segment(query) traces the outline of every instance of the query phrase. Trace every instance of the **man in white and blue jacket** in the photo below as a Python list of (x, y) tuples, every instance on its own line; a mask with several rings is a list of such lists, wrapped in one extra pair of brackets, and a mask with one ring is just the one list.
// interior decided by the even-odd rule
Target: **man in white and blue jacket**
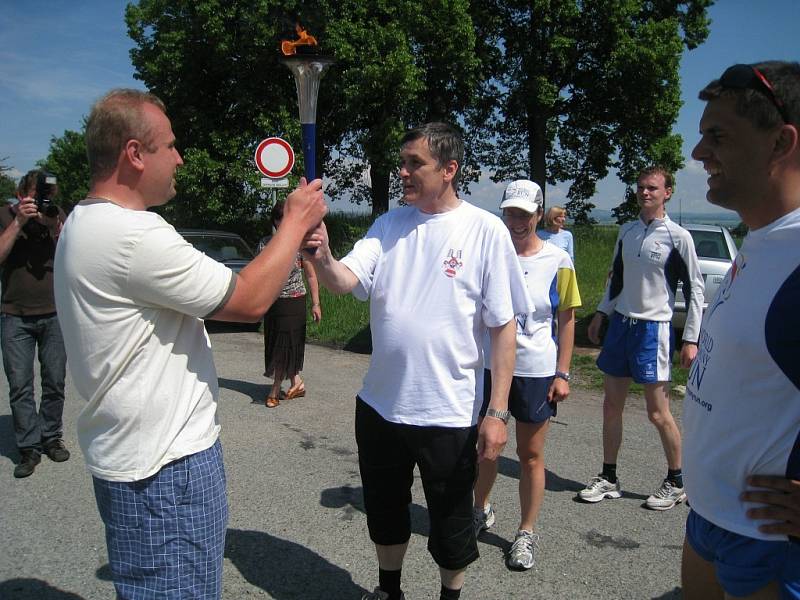
[(649, 167), (638, 174), (637, 197), (640, 208), (639, 218), (620, 227), (606, 289), (588, 330), (589, 340), (600, 344), (600, 327), (607, 316), (609, 324), (596, 365), (604, 372), (603, 443), (603, 465), (601, 473), (590, 480), (586, 488), (579, 492), (579, 498), (587, 502), (621, 497), (621, 486), (616, 474), (617, 456), (622, 442), (623, 412), (628, 390), (632, 381), (643, 385), (649, 419), (658, 431), (667, 461), (667, 475), (656, 492), (647, 498), (646, 507), (655, 510), (667, 510), (686, 499), (683, 487), (681, 464), (681, 435), (669, 407), (670, 368), (674, 345), (674, 334), (671, 324), (678, 282), (682, 282), (687, 305), (687, 315), (681, 352), (681, 365), (688, 367), (696, 355), (703, 300), (704, 285), (691, 235), (666, 215), (665, 204), (672, 197), (673, 175), (661, 167)]

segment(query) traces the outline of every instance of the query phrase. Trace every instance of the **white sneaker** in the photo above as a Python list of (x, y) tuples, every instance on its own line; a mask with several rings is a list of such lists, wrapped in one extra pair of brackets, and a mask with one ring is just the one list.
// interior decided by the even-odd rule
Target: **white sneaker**
[(659, 489), (652, 495), (647, 498), (646, 503), (647, 508), (654, 510), (658, 510), (662, 511), (671, 509), (677, 504), (686, 500), (686, 495), (683, 487), (675, 487), (673, 483), (665, 479)]
[(476, 536), (480, 534), (482, 531), (487, 530), (495, 523), (496, 518), (491, 503), (486, 508), (482, 509), (477, 507), (473, 507), (473, 524)]
[(527, 570), (533, 567), (535, 560), (535, 550), (538, 550), (539, 535), (530, 531), (520, 530), (517, 534), (509, 552), (506, 562), (507, 566), (511, 569), (518, 570)]
[(579, 492), (579, 497), (582, 501), (593, 503), (598, 502), (606, 498), (616, 499), (621, 497), (621, 488), (619, 478), (616, 483), (612, 483), (605, 479), (601, 474), (591, 479), (586, 488)]

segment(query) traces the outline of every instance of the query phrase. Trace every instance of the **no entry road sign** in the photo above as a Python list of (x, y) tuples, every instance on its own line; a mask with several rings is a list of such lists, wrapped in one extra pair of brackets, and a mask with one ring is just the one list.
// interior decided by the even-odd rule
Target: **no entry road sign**
[(277, 137), (271, 137), (263, 140), (259, 143), (255, 153), (255, 161), (259, 171), (267, 177), (275, 179), (279, 179), (284, 177), (290, 173), (294, 165), (295, 156), (292, 148), (284, 139)]

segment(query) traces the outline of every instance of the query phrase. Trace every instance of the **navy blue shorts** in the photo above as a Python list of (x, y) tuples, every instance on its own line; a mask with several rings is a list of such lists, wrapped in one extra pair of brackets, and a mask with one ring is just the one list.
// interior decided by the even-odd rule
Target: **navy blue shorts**
[(379, 545), (396, 545), (408, 542), (411, 532), (409, 506), (412, 500), (411, 491), (414, 467), (418, 465), (430, 519), (428, 549), (437, 564), (444, 569), (461, 570), (479, 557), (476, 536), (472, 522), (473, 488), (477, 475), (477, 426), (462, 427), (419, 426), (389, 422), (361, 399), (357, 398), (355, 421), (355, 431), (370, 540)]
[(105, 526), (110, 567), (118, 597), (128, 600), (167, 600), (189, 598), (215, 600), (221, 597), (223, 560), (228, 511), (221, 444), (218, 439), (211, 448), (169, 463), (148, 479), (132, 482), (114, 482), (93, 477), (95, 495), (99, 511)]
[(782, 599), (800, 599), (800, 544), (784, 541), (769, 541), (752, 538), (731, 532), (715, 525), (692, 510), (687, 517), (686, 530), (687, 541), (698, 555), (704, 560), (714, 565), (717, 579), (725, 591), (732, 596), (749, 596), (775, 580), (780, 586)]
[(609, 324), (597, 362), (598, 368), (609, 376), (624, 378), (632, 378), (634, 382), (641, 384), (651, 384), (671, 380), (671, 359), (675, 348), (674, 332), (670, 323), (630, 318), (614, 311), (609, 320)]
[[(553, 376), (537, 378), (531, 377), (513, 376), (509, 392), (508, 407), (513, 417), (518, 421), (528, 423), (541, 423), (557, 415), (557, 403), (548, 402), (547, 396), (553, 381)], [(491, 397), (491, 371), (487, 369), (484, 372), (484, 388), (483, 403), (480, 413), (481, 418), (485, 416)]]

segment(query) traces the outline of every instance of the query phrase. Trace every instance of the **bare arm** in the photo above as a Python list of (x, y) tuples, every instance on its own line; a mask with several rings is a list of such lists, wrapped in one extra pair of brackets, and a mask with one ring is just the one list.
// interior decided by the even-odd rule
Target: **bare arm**
[(287, 197), (281, 226), (263, 251), (238, 274), (234, 291), (227, 303), (212, 316), (215, 320), (245, 322), (254, 322), (260, 319), (278, 296), (286, 281), (293, 266), (306, 233), (319, 223), (327, 211), (322, 192), (322, 181), (318, 179), (307, 184), (302, 178), (299, 187)]
[[(561, 372), (568, 373), (570, 368), (574, 345), (575, 315), (575, 310), (571, 308), (558, 312), (558, 356), (556, 370)], [(570, 392), (569, 383), (564, 379), (559, 377), (555, 377), (548, 393), (548, 400), (552, 402), (559, 402), (565, 400)]]
[(600, 333), (603, 321), (606, 315), (598, 310), (593, 316), (588, 327), (587, 336), (592, 343), (597, 345), (601, 344)]
[(303, 259), (303, 268), (305, 273), (312, 302), (311, 312), (313, 320), (318, 323), (321, 321), (322, 315), (319, 292), (319, 286), (316, 271), (313, 265), (308, 259)]
[(0, 235), (0, 265), (5, 262), (13, 247), (23, 228), (30, 218), (34, 218), (39, 213), (34, 198), (26, 197), (17, 204), (15, 217), (8, 226), (6, 226)]
[[(508, 404), (508, 396), (515, 364), (516, 346), (516, 319), (512, 320), (501, 326), (489, 329), (492, 349), (491, 356), (492, 385), (489, 407), (496, 410), (503, 411), (507, 410)], [(491, 461), (496, 459), (502, 451), (507, 441), (507, 432), (506, 425), (502, 420), (492, 417), (487, 417), (482, 420), (478, 435), (478, 457), (479, 461), (487, 460)]]
[(330, 249), (328, 236), (326, 227), (324, 223), (320, 223), (318, 227), (305, 239), (305, 247), (317, 248), (316, 252), (308, 258), (313, 262), (318, 278), (324, 287), (334, 294), (343, 294), (352, 291), (359, 282), (355, 274), (342, 263), (334, 258)]

